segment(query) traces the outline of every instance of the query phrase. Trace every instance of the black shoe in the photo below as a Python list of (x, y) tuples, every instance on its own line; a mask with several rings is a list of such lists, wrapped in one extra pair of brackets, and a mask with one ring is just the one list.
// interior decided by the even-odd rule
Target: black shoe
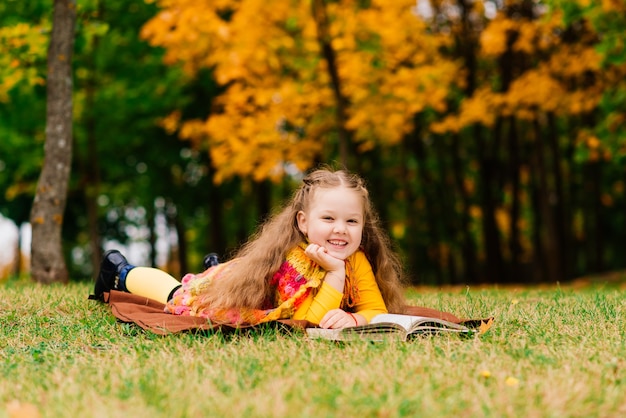
[(205, 270), (213, 266), (215, 266), (219, 264), (218, 254), (214, 253), (209, 253), (204, 257), (203, 262), (203, 266)]
[(94, 299), (104, 302), (104, 292), (108, 292), (113, 289), (119, 290), (119, 276), (123, 268), (129, 264), (126, 258), (117, 250), (109, 250), (103, 254), (103, 258), (100, 267), (99, 275), (97, 277), (94, 289), (94, 295), (90, 295), (88, 299)]

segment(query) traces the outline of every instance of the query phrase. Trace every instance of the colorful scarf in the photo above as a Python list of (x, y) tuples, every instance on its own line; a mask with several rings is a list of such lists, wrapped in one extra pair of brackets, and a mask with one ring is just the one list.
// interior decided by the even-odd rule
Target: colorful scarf
[(183, 277), (181, 287), (166, 305), (165, 311), (171, 314), (196, 316), (205, 318), (212, 323), (238, 326), (247, 325), (253, 325), (274, 320), (291, 318), (294, 313), (311, 292), (316, 291), (320, 286), (326, 273), (321, 267), (307, 257), (304, 252), (305, 244), (301, 244), (289, 252), (285, 261), (271, 279), (270, 284), (275, 290), (271, 309), (235, 308), (224, 309), (216, 308), (197, 309), (202, 306), (203, 296), (211, 291), (211, 282), (227, 276), (229, 271), (238, 260), (233, 260), (213, 267), (199, 274), (188, 274)]

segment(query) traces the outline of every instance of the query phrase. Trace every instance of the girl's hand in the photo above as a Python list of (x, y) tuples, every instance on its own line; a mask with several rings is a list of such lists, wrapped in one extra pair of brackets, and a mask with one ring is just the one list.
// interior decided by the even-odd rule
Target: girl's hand
[(319, 245), (310, 243), (305, 250), (305, 254), (319, 265), (328, 272), (340, 272), (342, 276), (345, 275), (345, 264), (344, 260), (339, 259), (327, 253), (327, 250), (323, 247)]
[(326, 313), (320, 322), (319, 326), (323, 328), (328, 328), (337, 329), (357, 326), (358, 325), (364, 325), (367, 321), (361, 315), (357, 314), (351, 314), (344, 311), (340, 309), (332, 309)]

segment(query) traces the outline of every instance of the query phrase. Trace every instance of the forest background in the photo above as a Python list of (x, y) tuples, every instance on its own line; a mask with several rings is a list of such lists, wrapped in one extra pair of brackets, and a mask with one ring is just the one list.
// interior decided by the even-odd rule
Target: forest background
[[(376, 208), (405, 262), (412, 283), (440, 284), (561, 282), (578, 276), (625, 268), (626, 262), (626, 50), (626, 2), (620, 0), (585, 1), (377, 0), (161, 0), (141, 2), (77, 0), (74, 36), (72, 165), (62, 226), (63, 252), (72, 281), (91, 277), (104, 247), (145, 243), (145, 263), (161, 266), (177, 276), (200, 268), (203, 255), (212, 250), (226, 258), (292, 191), (304, 171), (322, 164), (348, 167), (366, 177)], [(43, 161), (46, 136), (46, 56), (52, 28), (52, 2), (5, 0), (0, 7), (0, 213), (18, 225), (28, 225)], [(158, 259), (158, 236), (167, 241), (164, 259)], [(20, 274), (28, 260), (17, 261), (9, 274)]]

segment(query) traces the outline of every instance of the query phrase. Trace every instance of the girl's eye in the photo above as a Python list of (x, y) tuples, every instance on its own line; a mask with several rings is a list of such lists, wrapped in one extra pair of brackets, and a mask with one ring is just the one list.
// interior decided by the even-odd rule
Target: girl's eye
[(357, 220), (353, 219), (352, 219), (347, 222), (351, 223), (356, 224), (359, 222)]
[(333, 218), (329, 216), (325, 216), (323, 217), (322, 218), (322, 219), (327, 220), (332, 220)]

